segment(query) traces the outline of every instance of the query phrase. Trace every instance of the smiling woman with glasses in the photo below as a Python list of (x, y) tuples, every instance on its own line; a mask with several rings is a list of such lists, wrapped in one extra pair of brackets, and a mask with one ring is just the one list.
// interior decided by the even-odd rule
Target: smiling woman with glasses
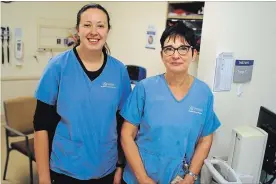
[(212, 143), (213, 132), (221, 125), (213, 109), (213, 96), (211, 91), (206, 84), (188, 73), (188, 68), (197, 55), (195, 36), (193, 30), (187, 27), (181, 22), (173, 26), (169, 27), (164, 31), (160, 40), (162, 50), (160, 54), (166, 69), (166, 73), (145, 79), (137, 83), (120, 113), (125, 118), (121, 134), (121, 142), (128, 163), (125, 168), (123, 176), (123, 180), (129, 184), (145, 183), (148, 184), (170, 184), (178, 176), (184, 179), (177, 184), (188, 184), (199, 183), (199, 174), (205, 158), (207, 157)]

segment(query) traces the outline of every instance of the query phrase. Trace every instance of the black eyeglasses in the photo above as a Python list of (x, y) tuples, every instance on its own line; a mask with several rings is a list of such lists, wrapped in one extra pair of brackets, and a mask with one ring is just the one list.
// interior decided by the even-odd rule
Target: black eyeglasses
[(171, 46), (166, 46), (162, 48), (163, 51), (165, 55), (170, 56), (174, 54), (176, 49), (180, 55), (186, 55), (189, 51), (190, 48), (193, 48), (193, 46), (183, 46), (183, 45), (177, 48), (175, 48)]

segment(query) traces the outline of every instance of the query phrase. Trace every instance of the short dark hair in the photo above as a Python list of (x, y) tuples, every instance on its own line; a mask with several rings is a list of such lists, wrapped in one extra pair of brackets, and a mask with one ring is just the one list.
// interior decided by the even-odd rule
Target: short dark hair
[[(95, 4), (91, 3), (91, 4), (84, 5), (79, 11), (77, 15), (77, 20), (76, 27), (77, 29), (80, 23), (82, 13), (91, 8), (92, 10), (93, 8), (101, 10), (106, 14), (108, 23), (108, 29), (111, 29), (110, 21), (110, 17), (106, 9), (99, 4)], [(106, 42), (103, 48), (103, 52), (107, 54), (110, 53), (110, 50), (107, 44)], [(78, 40), (77, 45), (81, 44), (80, 43), (80, 40)]]
[(168, 37), (172, 37), (174, 39), (177, 37), (175, 36), (180, 36), (184, 38), (188, 44), (194, 48), (196, 48), (196, 39), (194, 31), (190, 28), (186, 26), (183, 22), (184, 21), (179, 21), (174, 24), (174, 25), (166, 27), (166, 28), (163, 33), (160, 39), (161, 48), (165, 47), (164, 46), (165, 41)]

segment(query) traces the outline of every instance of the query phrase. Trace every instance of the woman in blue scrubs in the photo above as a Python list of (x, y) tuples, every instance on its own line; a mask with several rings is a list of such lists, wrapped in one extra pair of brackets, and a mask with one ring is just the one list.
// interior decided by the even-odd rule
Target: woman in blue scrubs
[[(79, 44), (72, 49), (64, 52), (51, 59), (46, 68), (39, 82), (38, 87), (35, 93), (38, 103), (34, 119), (35, 135), (35, 152), (40, 184), (60, 183), (95, 184), (117, 184), (121, 183), (122, 172), (121, 163), (122, 160), (118, 159), (117, 138), (117, 129), (116, 112), (120, 110), (131, 91), (130, 80), (125, 66), (118, 60), (108, 54), (108, 48), (106, 45), (106, 41), (110, 28), (110, 20), (107, 11), (101, 6), (97, 4), (88, 4), (81, 8), (77, 16), (77, 28), (79, 39)], [(52, 145), (48, 143), (49, 132), (54, 130), (54, 128), (50, 128), (56, 119), (56, 114), (60, 116), (54, 133)], [(56, 108), (56, 112), (52, 110)]]
[(123, 178), (124, 182), (131, 184), (169, 184), (178, 176), (184, 179), (177, 184), (186, 184), (199, 183), (198, 176), (205, 159), (208, 155), (212, 142), (214, 131), (221, 125), (213, 109), (213, 94), (207, 85), (198, 79), (188, 74), (188, 69), (191, 63), (197, 56), (195, 35), (192, 29), (186, 27), (182, 21), (177, 24), (166, 28), (160, 40), (162, 50), (161, 57), (166, 69), (166, 73), (148, 78), (141, 81), (136, 85), (120, 113), (125, 120), (121, 134), (121, 142), (128, 163), (124, 171)]

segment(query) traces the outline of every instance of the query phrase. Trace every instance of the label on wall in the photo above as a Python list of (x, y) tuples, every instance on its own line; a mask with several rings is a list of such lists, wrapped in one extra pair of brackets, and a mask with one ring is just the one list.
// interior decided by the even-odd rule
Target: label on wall
[(254, 60), (236, 60), (235, 64), (234, 73), (233, 82), (236, 83), (245, 83), (251, 81), (253, 69)]
[(149, 49), (155, 49), (156, 35), (156, 30), (154, 26), (153, 25), (149, 25), (147, 30), (146, 33), (146, 45), (145, 47)]

